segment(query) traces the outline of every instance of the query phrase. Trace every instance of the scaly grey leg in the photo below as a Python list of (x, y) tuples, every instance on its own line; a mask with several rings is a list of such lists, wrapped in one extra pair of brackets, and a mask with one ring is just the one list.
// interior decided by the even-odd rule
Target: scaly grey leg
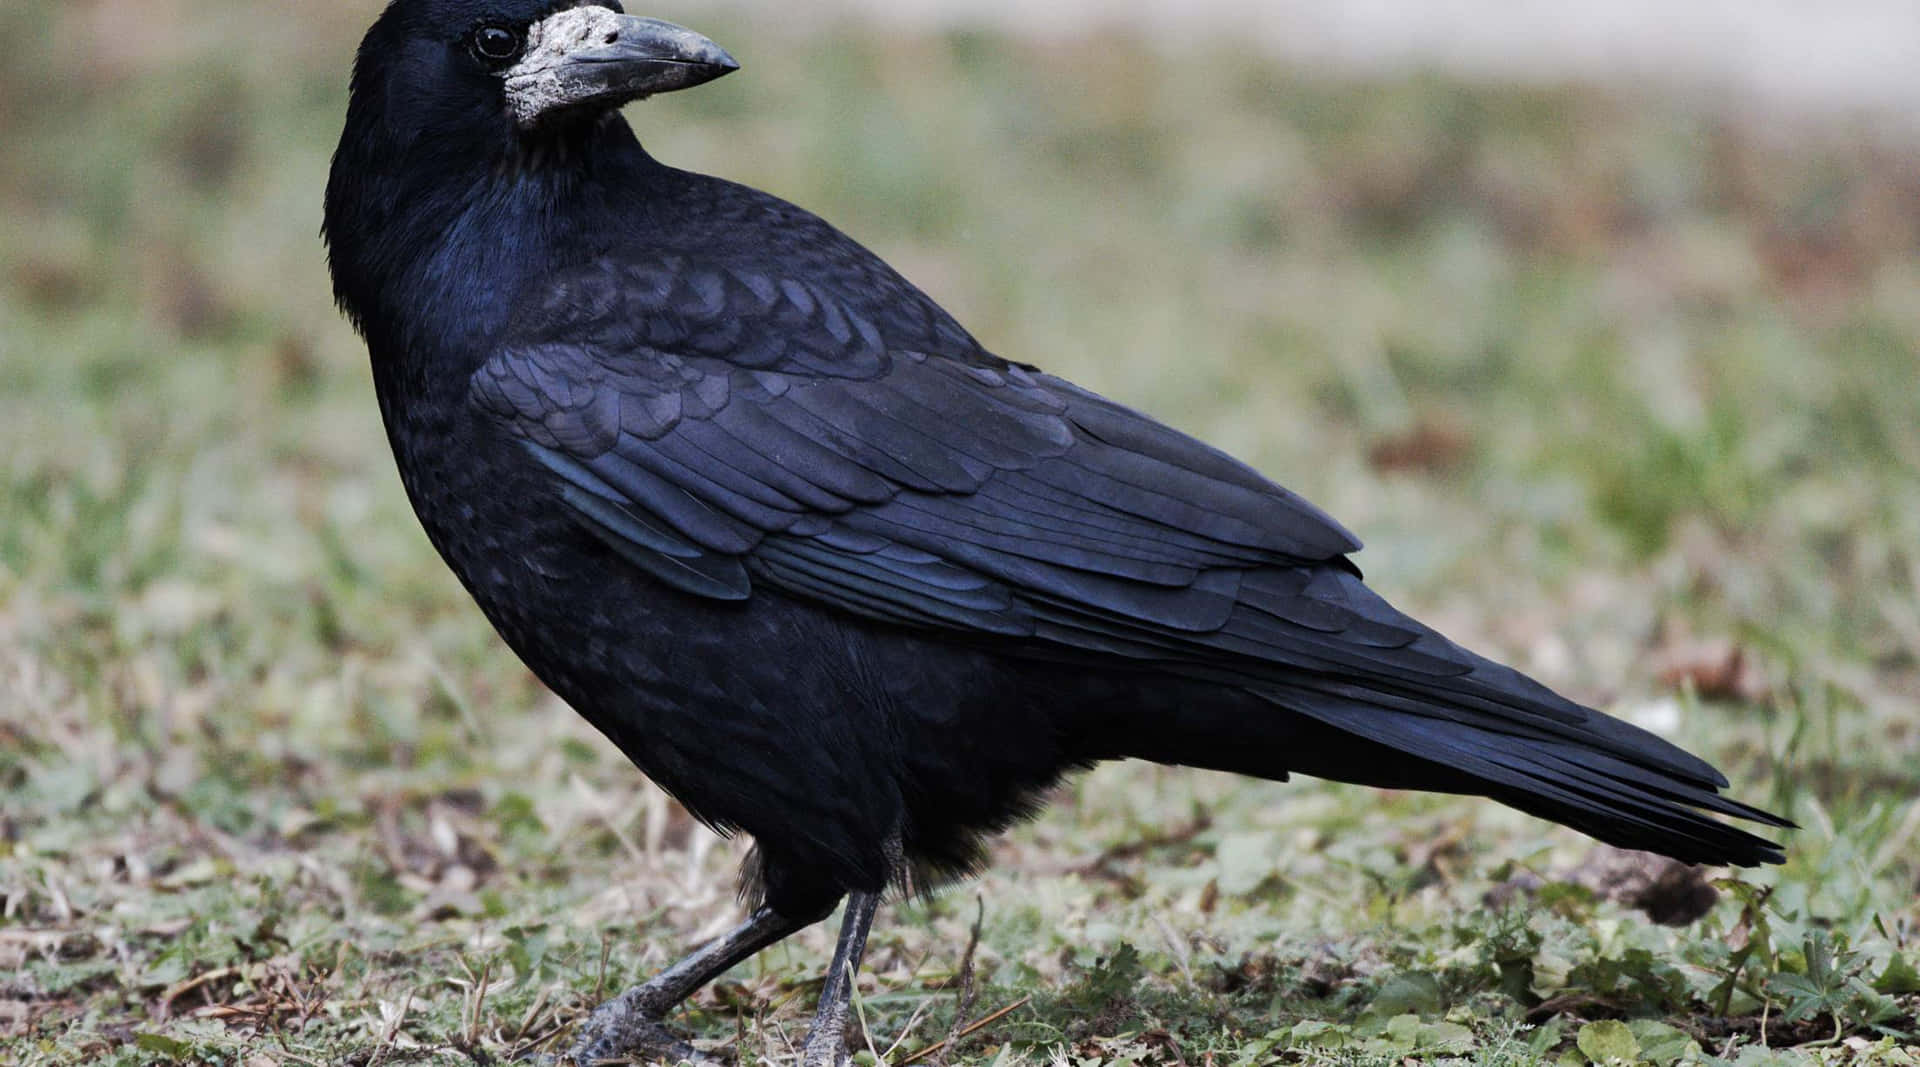
[(839, 1067), (851, 1060), (844, 1045), (854, 979), (858, 970), (879, 901), (878, 893), (852, 892), (848, 898), (846, 912), (812, 1027), (805, 1044), (803, 1058), (804, 1067)]

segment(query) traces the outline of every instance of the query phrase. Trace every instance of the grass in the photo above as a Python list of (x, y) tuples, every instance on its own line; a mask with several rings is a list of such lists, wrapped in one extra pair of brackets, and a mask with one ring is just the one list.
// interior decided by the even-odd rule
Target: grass
[[(1256, 462), (1360, 531), (1374, 583), (1448, 632), (1713, 757), (1747, 798), (1800, 820), (1784, 868), (1687, 880), (1484, 802), (1116, 765), (1072, 782), (1042, 819), (1007, 836), (982, 880), (886, 910), (859, 992), (871, 1053), (891, 1064), (1916, 1063), (1920, 954), (1920, 150), (1848, 129), (1752, 128), (1665, 102), (1576, 91), (1479, 89), (1421, 77), (1330, 85), (1237, 54), (1164, 55), (1106, 36), (1040, 48), (982, 33), (913, 38), (848, 27), (794, 39), (774, 19), (681, 13), (743, 58), (742, 75), (632, 112), (657, 155), (776, 190), (844, 224), (935, 293), (992, 346), (1139, 405)], [(0, 1064), (484, 1064), (554, 1048), (593, 999), (651, 971), (734, 917), (731, 872), (744, 847), (707, 836), (533, 681), (493, 637), (418, 533), (391, 469), (359, 344), (329, 305), (317, 216), (353, 41), (374, 6), (121, 3), (0, 8), (14, 54), (0, 76), (0, 916)], [(791, 1060), (832, 933), (821, 927), (743, 967), (696, 1000), (680, 1021), (747, 1062)], [(1703, 918), (1670, 928), (1644, 914), (1718, 894)]]

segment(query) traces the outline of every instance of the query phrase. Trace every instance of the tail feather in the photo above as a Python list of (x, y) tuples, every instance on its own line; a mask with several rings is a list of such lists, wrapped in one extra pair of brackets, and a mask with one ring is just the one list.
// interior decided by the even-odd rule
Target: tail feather
[[(1234, 696), (1190, 705), (1149, 702), (1136, 717), (1100, 716), (1097, 752), (1279, 777), (1292, 771), (1350, 782), (1485, 795), (1624, 847), (1652, 851), (1690, 862), (1751, 866), (1784, 859), (1780, 845), (1716, 819), (1715, 814), (1786, 827), (1790, 822), (1719, 795), (1728, 782), (1712, 765), (1651, 733), (1570, 701), (1518, 671), (1478, 656), (1396, 610), (1348, 569), (1327, 566), (1252, 569), (1239, 575), (1233, 608), (1216, 629), (1176, 630), (1084, 605), (1042, 598), (1033, 601), (1038, 636), (1061, 647), (1146, 663), (1159, 672), (1230, 689)], [(1247, 704), (1249, 698), (1293, 713), (1273, 716)]]
[[(1513, 733), (1466, 726), (1452, 720), (1387, 711), (1377, 703), (1288, 687), (1254, 691), (1274, 704), (1352, 735), (1447, 769), (1468, 782), (1461, 790), (1479, 792), (1516, 808), (1573, 827), (1611, 845), (1660, 853), (1690, 863), (1747, 866), (1783, 861), (1781, 845), (1709, 816), (1708, 811), (1783, 827), (1793, 825), (1780, 817), (1718, 795), (1715, 780), (1696, 775), (1676, 776), (1660, 766), (1621, 757), (1618, 742), (1637, 732), (1659, 756), (1673, 746), (1626, 724), (1588, 710), (1589, 719), (1612, 735), (1606, 750), (1569, 739), (1517, 736)], [(1290, 770), (1316, 774), (1310, 753)], [(1357, 778), (1350, 769), (1338, 777)]]
[[(1406, 643), (1395, 648), (1367, 648), (1371, 664), (1339, 663), (1308, 683), (1312, 688), (1381, 707), (1394, 707), (1425, 717), (1437, 717), (1497, 733), (1574, 742), (1582, 748), (1606, 751), (1659, 772), (1713, 787), (1726, 787), (1726, 778), (1705, 761), (1638, 728), (1600, 714), (1566, 698), (1514, 669), (1471, 652), (1397, 609), (1351, 574), (1328, 571), (1317, 574), (1307, 591), (1376, 629), (1406, 634)], [(1237, 638), (1270, 632), (1274, 596), (1263, 601), (1243, 596), (1243, 609), (1229, 620), (1224, 631)], [(1351, 647), (1345, 634), (1295, 634), (1286, 647)], [(1447, 671), (1435, 673), (1427, 664), (1437, 661), (1451, 665)], [(1263, 574), (1248, 580), (1256, 587), (1269, 579)]]

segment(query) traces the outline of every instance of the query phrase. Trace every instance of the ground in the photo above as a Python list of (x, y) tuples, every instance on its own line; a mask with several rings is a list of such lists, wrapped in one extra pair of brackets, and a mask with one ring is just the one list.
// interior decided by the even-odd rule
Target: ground
[[(1149, 51), (1119, 36), (1029, 44), (992, 35), (844, 29), (787, 39), (773, 18), (675, 12), (740, 55), (742, 74), (630, 111), (658, 156), (771, 188), (840, 222), (937, 295), (993, 347), (1145, 408), (1248, 458), (1356, 529), (1374, 585), (1454, 636), (1706, 754), (1730, 773), (1734, 794), (1799, 820), (1781, 869), (1669, 871), (1485, 802), (1115, 765), (1066, 786), (1043, 818), (1006, 836), (982, 879), (884, 909), (859, 1000), (869, 1054), (887, 1062), (1033, 1064), (1912, 1062), (1920, 999), (1920, 149), (1843, 124), (1753, 126), (1643, 94), (1480, 88), (1419, 76), (1323, 83), (1250, 54)], [(738, 916), (731, 874), (744, 849), (696, 827), (511, 659), (435, 557), (407, 511), (377, 419), (363, 349), (331, 307), (318, 233), (320, 185), (343, 110), (345, 67), (371, 6), (106, 1), (0, 8), (13, 53), (0, 79), (0, 933), (0, 1064), (486, 1064), (553, 1048), (588, 1006)], [(790, 1062), (830, 946), (826, 926), (766, 954), (697, 998), (679, 1022), (743, 1062)]]

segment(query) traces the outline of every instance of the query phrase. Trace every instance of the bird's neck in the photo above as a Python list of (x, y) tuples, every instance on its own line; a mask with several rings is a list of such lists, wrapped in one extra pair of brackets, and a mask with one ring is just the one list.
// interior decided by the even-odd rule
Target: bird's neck
[(407, 144), (343, 143), (335, 158), (327, 195), (326, 232), (337, 300), (367, 340), (383, 402), (457, 388), (492, 348), (526, 287), (567, 265), (602, 254), (618, 238), (612, 206), (624, 200), (629, 211), (663, 168), (646, 154), (618, 115), (591, 129), (484, 151), (420, 139)]

